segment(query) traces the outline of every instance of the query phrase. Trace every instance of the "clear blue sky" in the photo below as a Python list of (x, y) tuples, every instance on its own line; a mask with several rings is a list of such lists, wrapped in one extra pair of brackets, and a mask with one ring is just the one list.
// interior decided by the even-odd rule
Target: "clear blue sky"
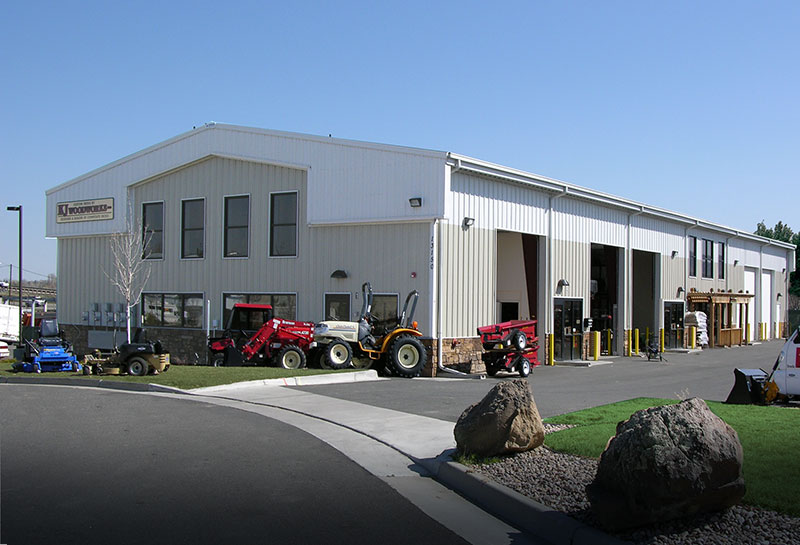
[(0, 132), (0, 234), (0, 278), (8, 276), (8, 263), (17, 263), (17, 215), (4, 207), (23, 204), (25, 278), (56, 272), (56, 243), (45, 239), (45, 190), (210, 120), (227, 123), (456, 152), (600, 190), (749, 231), (763, 218), (769, 227), (781, 220), (800, 231), (797, 194), (800, 168), (800, 2), (668, 1), (378, 2), (150, 2), (49, 2), (12, 0), (4, 4), (0, 21), (0, 104), (3, 128)]

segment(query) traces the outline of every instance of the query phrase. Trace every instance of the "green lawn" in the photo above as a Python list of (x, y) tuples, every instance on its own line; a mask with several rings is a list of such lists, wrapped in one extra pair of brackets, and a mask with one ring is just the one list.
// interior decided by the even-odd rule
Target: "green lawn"
[(5, 360), (0, 363), (0, 377), (5, 376), (30, 377), (31, 381), (41, 377), (75, 378), (77, 382), (87, 379), (100, 379), (112, 381), (149, 383), (173, 387), (186, 390), (203, 387), (220, 385), (246, 381), (302, 376), (306, 376), (330, 373), (352, 372), (352, 369), (339, 371), (316, 369), (289, 370), (275, 367), (218, 367), (173, 365), (165, 372), (158, 375), (149, 375), (141, 377), (122, 375), (85, 376), (80, 373), (71, 373), (65, 372), (36, 374), (32, 373), (14, 373), (11, 369), (11, 361)]
[[(709, 401), (708, 407), (737, 431), (744, 453), (743, 473), (747, 489), (743, 502), (800, 517), (800, 433), (800, 410), (792, 407), (773, 406), (731, 405)], [(599, 457), (610, 438), (615, 434), (616, 424), (630, 417), (633, 412), (650, 407), (679, 402), (675, 400), (650, 398), (638, 398), (618, 403), (601, 406), (545, 419), (545, 422), (556, 424), (571, 424), (578, 427), (546, 435), (545, 444), (552, 449), (582, 456)]]

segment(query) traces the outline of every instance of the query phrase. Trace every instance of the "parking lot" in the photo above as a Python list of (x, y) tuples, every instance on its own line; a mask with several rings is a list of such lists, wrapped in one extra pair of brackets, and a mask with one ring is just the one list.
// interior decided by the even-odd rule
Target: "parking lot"
[[(690, 397), (724, 401), (733, 385), (735, 368), (762, 368), (769, 373), (783, 345), (783, 339), (753, 345), (723, 349), (709, 349), (694, 353), (665, 353), (663, 361), (648, 361), (646, 357), (618, 357), (600, 360), (587, 367), (564, 365), (536, 367), (527, 379), (531, 385), (540, 414), (545, 417), (637, 397), (681, 398)], [(482, 398), (499, 380), (518, 378), (515, 373), (487, 378), (445, 378), (451, 375), (441, 375), (437, 378), (408, 380), (395, 378), (377, 382), (303, 387), (304, 391), (432, 417), (455, 422), (466, 407)]]

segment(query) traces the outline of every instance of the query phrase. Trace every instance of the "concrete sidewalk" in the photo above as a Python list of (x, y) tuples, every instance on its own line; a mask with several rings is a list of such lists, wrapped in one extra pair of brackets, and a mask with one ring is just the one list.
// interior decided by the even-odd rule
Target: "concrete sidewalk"
[[(319, 424), (323, 423), (339, 427), (380, 445), (393, 451), (393, 457), (400, 456), (402, 468), (399, 474), (406, 475), (409, 468), (433, 478), (493, 515), (545, 543), (559, 544), (617, 544), (622, 542), (495, 482), (450, 459), (456, 448), (452, 422), (305, 392), (298, 388), (287, 388), (276, 382), (266, 384), (245, 383), (194, 390), (189, 393), (210, 402), (223, 404), (232, 403), (278, 410), (270, 415), (297, 426), (329, 443), (366, 469), (381, 478), (393, 469), (376, 462), (375, 453), (352, 448), (352, 437), (337, 441), (328, 433), (319, 435)], [(391, 480), (386, 481), (402, 494), (404, 490)], [(408, 497), (423, 509), (419, 497)], [(455, 525), (471, 524), (460, 518)], [(441, 521), (440, 516), (425, 512)], [(356, 380), (370, 380), (366, 375)]]

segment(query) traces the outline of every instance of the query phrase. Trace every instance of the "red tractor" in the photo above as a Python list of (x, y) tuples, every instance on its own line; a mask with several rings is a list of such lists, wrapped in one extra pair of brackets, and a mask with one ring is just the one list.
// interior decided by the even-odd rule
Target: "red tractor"
[(313, 341), (314, 323), (286, 320), (274, 317), (272, 305), (236, 303), (232, 311), (223, 337), (209, 338), (208, 346), (211, 353), (211, 366), (260, 365), (265, 365), (271, 362), (278, 366), (288, 369), (298, 369), (306, 366), (306, 353), (317, 344)]
[(517, 371), (521, 377), (527, 377), (530, 373), (532, 367), (539, 365), (538, 356), (538, 337), (536, 331), (537, 320), (512, 320), (505, 322), (481, 327), (477, 330), (485, 352), (481, 355), (489, 376), (494, 376), (499, 370), (510, 371)]

